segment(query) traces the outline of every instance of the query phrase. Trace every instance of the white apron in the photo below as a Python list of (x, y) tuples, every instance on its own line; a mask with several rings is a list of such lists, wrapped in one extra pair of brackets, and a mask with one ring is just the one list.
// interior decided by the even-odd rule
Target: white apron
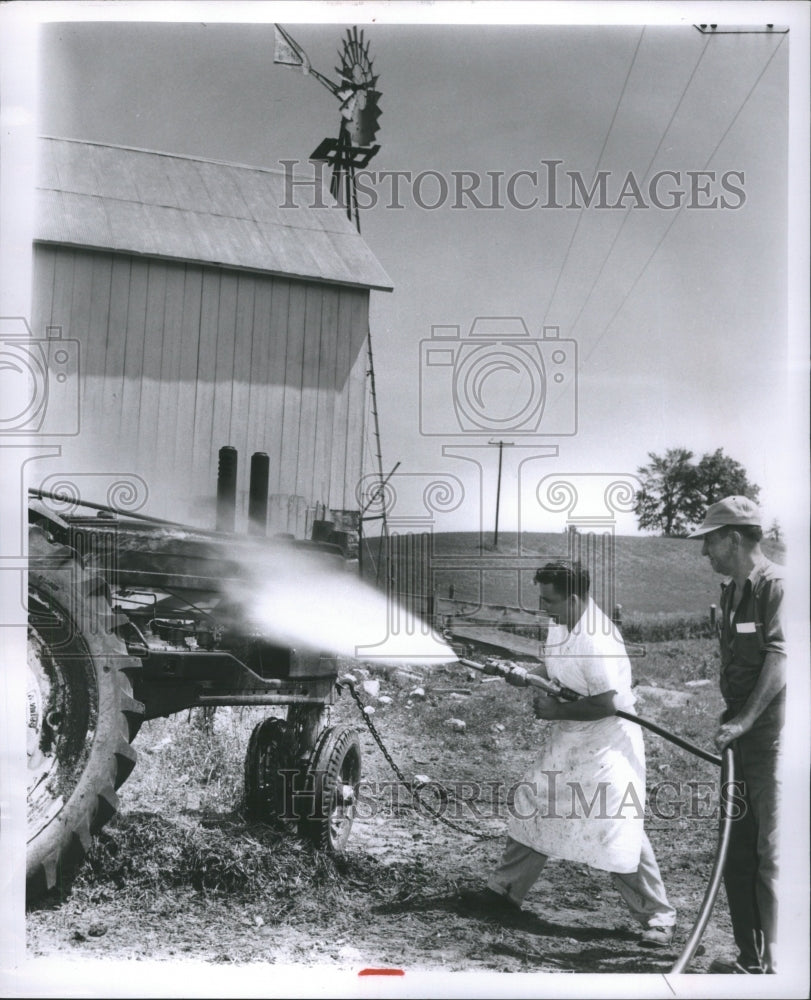
[[(643, 829), (645, 794), (645, 768), (644, 745), (640, 727), (626, 720), (611, 717), (590, 722), (558, 721), (549, 722), (539, 756), (516, 790), (507, 833), (515, 840), (545, 855), (588, 864), (594, 868), (628, 874), (638, 869)], [(590, 599), (581, 619), (568, 636), (564, 627), (550, 632), (546, 650), (546, 666), (549, 677), (584, 696), (600, 694), (609, 689), (617, 691), (617, 708), (632, 712), (635, 700), (631, 691), (631, 670), (625, 647), (610, 621)]]

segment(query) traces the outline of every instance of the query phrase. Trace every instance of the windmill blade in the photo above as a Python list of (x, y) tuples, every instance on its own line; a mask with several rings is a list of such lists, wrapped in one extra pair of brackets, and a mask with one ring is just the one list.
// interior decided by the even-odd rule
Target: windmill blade
[(350, 139), (353, 145), (361, 147), (368, 147), (374, 142), (379, 128), (379, 119), (382, 113), (379, 106), (380, 92), (375, 90), (366, 91), (363, 107), (357, 104), (351, 108), (351, 116), (347, 126)]
[(342, 61), (345, 67), (350, 66), (368, 55), (368, 44), (364, 50), (363, 39), (363, 31), (361, 30), (359, 38), (357, 26), (347, 30), (347, 38), (344, 43), (344, 48), (342, 56)]

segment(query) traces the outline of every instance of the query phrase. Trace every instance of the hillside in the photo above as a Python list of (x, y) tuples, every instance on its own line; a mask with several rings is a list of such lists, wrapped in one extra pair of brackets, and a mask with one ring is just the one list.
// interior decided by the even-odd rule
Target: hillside
[[(707, 559), (701, 555), (701, 540), (639, 536), (615, 536), (612, 560), (607, 543), (581, 534), (577, 539), (579, 557), (591, 570), (594, 597), (604, 604), (621, 603), (624, 617), (659, 615), (707, 615), (710, 604), (718, 603), (720, 579), (712, 570)], [(425, 594), (428, 578), (439, 597), (451, 596), (452, 586), (454, 599), (535, 609), (538, 605), (538, 592), (532, 581), (535, 570), (549, 559), (569, 558), (569, 536), (563, 533), (522, 533), (520, 553), (517, 533), (502, 533), (497, 551), (491, 546), (492, 534), (460, 533), (435, 533), (431, 538), (430, 572), (427, 565), (414, 565), (413, 546), (394, 573), (399, 593)], [(768, 557), (782, 564), (785, 550), (779, 545), (765, 541), (763, 547)], [(613, 561), (613, 581), (609, 571)]]

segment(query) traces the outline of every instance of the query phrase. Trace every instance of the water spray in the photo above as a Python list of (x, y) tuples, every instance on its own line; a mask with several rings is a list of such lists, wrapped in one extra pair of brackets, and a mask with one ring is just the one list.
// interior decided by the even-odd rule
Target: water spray
[(415, 661), (432, 666), (456, 663), (457, 655), (439, 633), (407, 607), (402, 607), (388, 595), (357, 577), (336, 557), (308, 549), (279, 546), (271, 555), (265, 550), (241, 556), (242, 577), (229, 585), (231, 598), (267, 637), (280, 644), (309, 649), (346, 658), (396, 665)]

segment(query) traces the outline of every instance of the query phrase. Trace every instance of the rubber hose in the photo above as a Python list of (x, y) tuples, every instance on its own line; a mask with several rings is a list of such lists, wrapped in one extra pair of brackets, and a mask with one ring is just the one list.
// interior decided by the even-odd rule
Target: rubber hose
[(698, 916), (682, 952), (670, 971), (674, 973), (682, 973), (693, 957), (706, 927), (719, 890), (730, 839), (733, 817), (731, 788), (735, 778), (733, 752), (729, 746), (723, 751), (721, 767), (721, 819), (716, 854), (711, 874)]
[(655, 724), (634, 714), (617, 710), (614, 714), (619, 717), (635, 723), (653, 732), (690, 753), (718, 766), (722, 766), (722, 758), (698, 747)]

